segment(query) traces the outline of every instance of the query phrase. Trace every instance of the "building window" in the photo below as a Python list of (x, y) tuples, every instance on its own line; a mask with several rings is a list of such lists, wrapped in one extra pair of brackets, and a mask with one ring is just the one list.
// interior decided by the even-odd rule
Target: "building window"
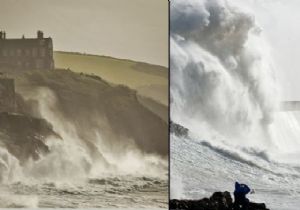
[(16, 50), (12, 49), (10, 51), (10, 56), (15, 56), (15, 51)]
[(45, 57), (46, 55), (46, 51), (43, 47), (41, 50), (40, 48), (40, 55), (41, 57)]
[(32, 51), (32, 55), (33, 57), (37, 57), (37, 48), (33, 48)]
[(7, 52), (4, 48), (2, 51), (2, 55), (6, 57), (7, 56)]
[(30, 62), (26, 62), (25, 65), (26, 68), (29, 68), (30, 66)]
[(22, 54), (22, 50), (21, 49), (17, 49), (17, 56), (21, 56)]
[(30, 53), (30, 49), (26, 49), (25, 52), (26, 56), (30, 56), (31, 52)]
[(39, 45), (43, 46), (45, 44), (45, 40), (39, 40)]
[(17, 65), (19, 68), (22, 67), (22, 63), (23, 62), (19, 61), (18, 60)]
[(51, 49), (52, 49), (52, 42), (48, 42), (48, 48)]
[(35, 64), (36, 69), (42, 69), (44, 67), (44, 63), (43, 60), (39, 60), (41, 59), (37, 60), (36, 61), (36, 66)]

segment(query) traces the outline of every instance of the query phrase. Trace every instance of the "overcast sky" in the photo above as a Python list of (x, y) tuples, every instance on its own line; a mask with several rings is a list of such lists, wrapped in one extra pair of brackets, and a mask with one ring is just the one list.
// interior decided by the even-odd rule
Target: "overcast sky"
[(167, 66), (168, 60), (168, 0), (50, 0), (0, 0), (0, 29), (5, 30), (7, 34), (7, 38), (12, 38), (21, 37), (24, 33), (26, 37), (36, 37), (36, 30), (43, 30), (46, 37), (51, 36), (54, 40), (54, 49), (58, 50), (83, 52), (102, 55), (107, 55), (120, 58), (128, 58), (134, 60)]
[(274, 61), (276, 65), (277, 76), (282, 88), (282, 94), (283, 100), (296, 100), (300, 101), (300, 15), (299, 11), (300, 7), (300, 0), (232, 0), (241, 6), (250, 13), (254, 14), (256, 22), (261, 26), (265, 37), (270, 46)]

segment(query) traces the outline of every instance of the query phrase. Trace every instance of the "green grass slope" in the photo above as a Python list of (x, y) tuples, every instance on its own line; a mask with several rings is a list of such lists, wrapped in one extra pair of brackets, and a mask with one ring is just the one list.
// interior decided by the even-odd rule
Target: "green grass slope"
[(125, 85), (135, 90), (137, 90), (140, 95), (151, 98), (160, 103), (166, 106), (168, 105), (168, 70), (166, 67), (128, 60), (115, 58), (104, 56), (91, 55), (75, 53), (55, 51), (54, 56), (55, 64), (56, 68), (70, 68), (72, 71), (98, 75), (105, 80), (111, 83)]

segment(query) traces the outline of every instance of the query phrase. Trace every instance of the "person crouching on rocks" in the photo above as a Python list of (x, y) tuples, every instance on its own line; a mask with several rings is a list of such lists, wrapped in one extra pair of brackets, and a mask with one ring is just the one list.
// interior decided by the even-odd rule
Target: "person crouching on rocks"
[(245, 184), (241, 184), (237, 182), (235, 182), (234, 201), (234, 210), (248, 210), (257, 208), (262, 209), (266, 209), (266, 207), (264, 203), (255, 203), (248, 201), (250, 200), (246, 198), (246, 195), (249, 193), (254, 193), (254, 190), (252, 190)]
[(249, 199), (246, 198), (246, 195), (252, 190), (245, 184), (241, 184), (237, 182), (235, 182), (234, 200), (234, 204), (235, 210), (239, 209), (244, 210), (248, 209), (249, 203)]

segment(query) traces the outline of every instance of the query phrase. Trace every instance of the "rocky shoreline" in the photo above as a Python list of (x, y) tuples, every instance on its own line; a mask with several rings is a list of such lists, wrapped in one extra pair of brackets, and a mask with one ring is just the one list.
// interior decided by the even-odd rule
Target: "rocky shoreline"
[[(243, 210), (242, 208), (234, 207), (233, 199), (232, 198), (229, 192), (225, 191), (225, 192), (214, 192), (210, 198), (205, 198), (198, 200), (184, 200), (172, 199), (169, 204), (171, 210), (179, 209), (186, 210)], [(268, 210), (270, 209), (266, 208), (265, 204), (258, 204), (252, 203), (252, 205), (246, 210)]]

